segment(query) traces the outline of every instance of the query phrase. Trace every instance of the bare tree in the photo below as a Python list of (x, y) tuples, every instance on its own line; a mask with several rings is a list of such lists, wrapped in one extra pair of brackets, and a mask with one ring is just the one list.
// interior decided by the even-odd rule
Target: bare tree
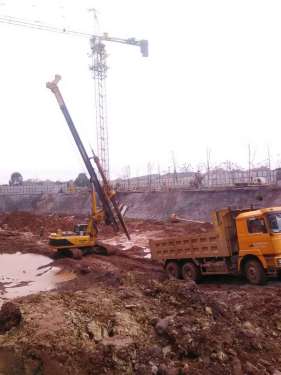
[(254, 165), (255, 155), (255, 150), (252, 150), (252, 148), (250, 144), (248, 144), (248, 179), (249, 181), (247, 182), (251, 183), (252, 181), (252, 170)]
[(206, 153), (206, 162), (207, 178), (207, 185), (209, 188), (210, 176), (210, 165), (211, 153), (211, 149), (208, 147), (207, 146)]
[(251, 182), (251, 147), (249, 143), (248, 146), (248, 182)]
[(159, 162), (157, 166), (158, 174), (158, 186), (160, 190), (161, 187), (161, 173), (160, 166)]
[(176, 161), (175, 156), (175, 155), (174, 151), (171, 151), (172, 158), (173, 170), (173, 175), (174, 185), (178, 182), (177, 169)]
[(152, 179), (152, 163), (150, 162), (148, 162), (147, 167), (147, 172), (148, 186), (151, 191)]
[(126, 182), (127, 183), (127, 187), (129, 190), (130, 184), (131, 170), (130, 165), (128, 165), (124, 167), (123, 172), (123, 178)]
[(269, 183), (273, 182), (272, 181), (271, 165), (271, 152), (270, 147), (271, 146), (267, 145), (267, 157), (269, 172)]

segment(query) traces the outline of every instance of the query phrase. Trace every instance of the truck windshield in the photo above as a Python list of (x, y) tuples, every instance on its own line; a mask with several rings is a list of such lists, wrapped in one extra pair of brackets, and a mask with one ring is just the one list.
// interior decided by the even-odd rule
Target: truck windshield
[(272, 213), (268, 214), (268, 220), (271, 231), (271, 232), (276, 233), (281, 233), (281, 212), (274, 212), (276, 213)]

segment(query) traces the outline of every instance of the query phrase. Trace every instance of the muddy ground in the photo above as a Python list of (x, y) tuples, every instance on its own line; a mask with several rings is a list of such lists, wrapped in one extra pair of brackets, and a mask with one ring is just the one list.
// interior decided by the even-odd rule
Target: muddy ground
[(31, 295), (13, 300), (22, 312), (22, 318), (18, 325), (0, 334), (0, 374), (157, 374), (161, 375), (230, 374), (237, 375), (250, 374), (281, 374), (281, 283), (277, 280), (271, 281), (265, 286), (251, 286), (242, 280), (231, 278), (207, 278), (199, 286), (193, 283), (167, 279), (160, 265), (149, 260), (148, 239), (165, 236), (175, 233), (191, 233), (205, 232), (211, 228), (210, 224), (130, 221), (128, 225), (133, 239), (130, 243), (123, 235), (113, 236), (111, 229), (107, 227), (101, 228), (100, 237), (118, 246), (119, 252), (110, 256), (89, 255), (80, 260), (67, 258), (53, 260), (46, 242), (48, 232), (59, 228), (69, 230), (75, 222), (81, 222), (82, 217), (39, 216), (16, 213), (0, 216), (0, 252), (33, 252), (48, 255), (51, 262), (62, 269), (74, 271), (77, 278), (58, 285), (55, 290)]

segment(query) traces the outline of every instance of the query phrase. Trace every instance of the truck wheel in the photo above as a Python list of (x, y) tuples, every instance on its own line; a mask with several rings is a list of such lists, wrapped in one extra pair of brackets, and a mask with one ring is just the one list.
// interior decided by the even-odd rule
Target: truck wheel
[(177, 262), (171, 261), (173, 262), (168, 262), (165, 267), (166, 272), (169, 278), (180, 278), (180, 268)]
[(245, 268), (245, 275), (250, 284), (259, 285), (265, 284), (266, 280), (266, 276), (264, 268), (262, 266), (258, 260), (253, 259), (246, 261)]
[(190, 279), (194, 281), (194, 282), (198, 282), (201, 278), (201, 273), (199, 268), (192, 262), (186, 262), (182, 267), (182, 276), (184, 280), (188, 280)]

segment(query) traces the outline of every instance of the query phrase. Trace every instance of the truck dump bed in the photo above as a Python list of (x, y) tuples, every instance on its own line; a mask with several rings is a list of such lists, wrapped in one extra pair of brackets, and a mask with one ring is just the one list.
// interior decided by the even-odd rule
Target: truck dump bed
[(233, 251), (233, 247), (232, 240), (235, 234), (235, 225), (234, 225), (230, 209), (221, 209), (223, 210), (213, 212), (213, 221), (214, 229), (206, 233), (198, 234), (191, 234), (184, 236), (150, 240), (149, 244), (151, 251), (151, 255), (152, 259), (157, 260), (180, 259), (208, 258), (217, 257), (227, 257), (232, 255)]
[(207, 233), (196, 235), (190, 235), (182, 237), (150, 240), (149, 244), (150, 246), (152, 259), (156, 260), (197, 258), (216, 257), (223, 257), (231, 255), (229, 250), (224, 241), (220, 239), (219, 235), (215, 230)]

